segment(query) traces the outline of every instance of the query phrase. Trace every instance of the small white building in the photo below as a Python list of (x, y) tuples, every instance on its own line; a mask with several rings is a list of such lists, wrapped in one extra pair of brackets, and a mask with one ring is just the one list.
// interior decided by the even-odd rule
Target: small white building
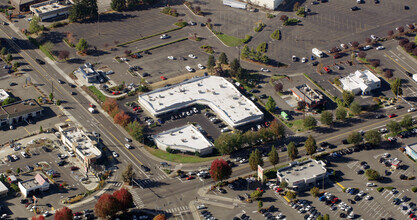
[(138, 101), (141, 106), (154, 116), (158, 116), (171, 113), (193, 105), (199, 104), (208, 106), (224, 121), (232, 128), (238, 127), (246, 124), (263, 120), (264, 116), (263, 112), (251, 101), (243, 95), (240, 92), (234, 85), (222, 77), (216, 76), (205, 76), (196, 78), (174, 85), (157, 89), (150, 92), (139, 95)]
[(6, 99), (9, 98), (10, 95), (3, 89), (0, 89), (0, 102), (2, 102)]
[(30, 5), (30, 10), (34, 15), (39, 17), (41, 21), (42, 21), (64, 15), (68, 15), (72, 5), (69, 1), (63, 2), (62, 3), (56, 0), (52, 0), (52, 1), (41, 2), (41, 3)]
[(356, 94), (369, 95), (372, 90), (377, 89), (381, 87), (381, 80), (371, 72), (368, 70), (358, 70), (354, 73), (352, 73), (345, 77), (340, 79), (340, 80), (343, 90), (350, 91)]
[(158, 134), (151, 136), (159, 149), (165, 150), (169, 147), (170, 149), (177, 150), (185, 152), (198, 152), (200, 156), (206, 155), (212, 153), (214, 146), (196, 127), (190, 124), (191, 125), (187, 125), (180, 127), (171, 129)]
[(72, 127), (68, 124), (64, 124), (57, 127), (60, 134), (61, 140), (66, 146), (70, 150), (74, 151), (77, 159), (81, 161), (87, 171), (89, 166), (102, 156), (102, 152), (97, 147), (97, 142), (93, 140), (81, 129), (74, 127)]
[(245, 0), (246, 2), (250, 4), (255, 5), (266, 8), (272, 10), (276, 9), (284, 0)]
[(35, 179), (31, 179), (24, 181), (22, 181), (18, 182), (18, 186), (24, 197), (27, 197), (31, 195), (37, 194), (37, 193), (45, 191), (49, 189), (50, 184), (44, 177), (43, 178), (39, 172), (34, 178)]
[(417, 161), (417, 143), (412, 143), (414, 144), (410, 144), (405, 146), (405, 150), (406, 154), (410, 156), (413, 159)]
[(8, 188), (4, 185), (4, 183), (0, 181), (0, 197), (6, 196), (8, 192)]
[(298, 162), (296, 161), (289, 164), (289, 166), (277, 170), (277, 177), (280, 182), (285, 181), (288, 183), (288, 187), (296, 190), (307, 189), (323, 183), (327, 177), (326, 173), (327, 171), (325, 167), (325, 163), (323, 161), (311, 160), (306, 160), (308, 161)]

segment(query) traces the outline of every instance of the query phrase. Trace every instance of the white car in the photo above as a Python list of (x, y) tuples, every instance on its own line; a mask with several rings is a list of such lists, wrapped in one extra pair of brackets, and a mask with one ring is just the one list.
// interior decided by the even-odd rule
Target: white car
[(125, 144), (125, 146), (127, 149), (131, 149), (131, 148), (130, 144)]
[(49, 211), (45, 211), (43, 214), (44, 217), (47, 217), (52, 214), (49, 213)]
[(195, 70), (189, 66), (184, 67), (188, 70), (186, 71), (192, 72)]
[(160, 36), (160, 39), (166, 39), (170, 37), (169, 35), (165, 34), (164, 34)]
[(119, 156), (114, 150), (112, 153), (113, 157), (117, 158)]
[(417, 110), (415, 108), (411, 108), (407, 110), (409, 111), (407, 112), (413, 112)]
[(198, 58), (192, 54), (189, 54), (188, 57), (194, 59)]
[(368, 45), (364, 47), (363, 48), (364, 51), (372, 49), (372, 46)]
[(376, 40), (380, 39), (376, 36), (374, 35), (373, 35), (371, 35), (371, 39)]
[(370, 200), (374, 198), (373, 197), (369, 195), (368, 194), (365, 198), (366, 200)]
[(308, 62), (307, 61), (307, 60), (304, 56), (301, 61), (302, 61), (302, 63)]
[(205, 69), (205, 66), (201, 65), (203, 64), (198, 64), (198, 68), (201, 69)]
[(260, 71), (265, 72), (270, 72), (270, 70), (265, 68), (261, 68)]
[(167, 58), (171, 60), (172, 60), (176, 59), (172, 56), (168, 56)]
[(383, 46), (380, 46), (376, 47), (376, 50), (384, 50), (386, 48)]
[(198, 205), (197, 208), (198, 210), (203, 209), (207, 208), (206, 207), (205, 205)]
[(294, 55), (292, 57), (292, 61), (295, 62), (299, 59)]

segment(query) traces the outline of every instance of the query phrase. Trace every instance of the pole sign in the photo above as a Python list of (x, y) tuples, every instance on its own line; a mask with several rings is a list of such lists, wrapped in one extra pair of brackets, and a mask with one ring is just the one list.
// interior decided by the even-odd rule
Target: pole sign
[(258, 166), (258, 180), (261, 179), (259, 180), (263, 181), (263, 174), (264, 170), (259, 164)]

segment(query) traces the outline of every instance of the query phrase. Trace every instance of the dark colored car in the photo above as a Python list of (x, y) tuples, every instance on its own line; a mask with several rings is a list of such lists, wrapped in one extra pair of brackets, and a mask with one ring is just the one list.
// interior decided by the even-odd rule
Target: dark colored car
[(35, 60), (38, 64), (43, 65), (45, 64), (45, 62), (39, 59), (35, 59)]
[(351, 11), (355, 11), (360, 10), (360, 8), (356, 6), (355, 6), (351, 8)]

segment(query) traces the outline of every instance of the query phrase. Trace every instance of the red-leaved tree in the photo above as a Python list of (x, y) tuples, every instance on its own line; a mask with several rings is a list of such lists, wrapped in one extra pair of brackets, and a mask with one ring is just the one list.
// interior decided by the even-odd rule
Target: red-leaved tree
[(113, 110), (118, 109), (118, 104), (115, 99), (110, 98), (106, 98), (106, 99), (102, 106), (103, 110), (104, 110), (108, 113), (112, 112)]
[(212, 162), (210, 170), (210, 174), (213, 180), (216, 181), (221, 181), (225, 179), (229, 178), (232, 173), (232, 169), (231, 168), (225, 160), (221, 159), (217, 159)]
[(64, 208), (59, 209), (55, 212), (54, 219), (55, 220), (73, 220), (74, 216), (73, 215), (72, 210), (67, 207), (62, 207)]
[(114, 122), (124, 127), (130, 122), (130, 116), (125, 113), (124, 111), (121, 111), (117, 113), (114, 117)]
[(45, 220), (45, 217), (42, 215), (38, 215), (40, 216), (34, 216), (30, 219), (33, 220)]
[(131, 194), (127, 189), (123, 188), (119, 189), (121, 190), (116, 191), (113, 193), (113, 197), (117, 200), (118, 204), (119, 204), (120, 210), (124, 211), (124, 212), (132, 206), (133, 202), (133, 198)]
[(100, 217), (101, 218), (105, 219), (109, 217), (111, 218), (112, 217), (119, 211), (119, 205), (117, 201), (114, 197), (113, 195), (106, 193), (101, 196), (95, 205), (95, 208), (94, 208), (96, 215)]
[(166, 219), (165, 215), (161, 214), (156, 215), (153, 219), (154, 220), (166, 220)]

